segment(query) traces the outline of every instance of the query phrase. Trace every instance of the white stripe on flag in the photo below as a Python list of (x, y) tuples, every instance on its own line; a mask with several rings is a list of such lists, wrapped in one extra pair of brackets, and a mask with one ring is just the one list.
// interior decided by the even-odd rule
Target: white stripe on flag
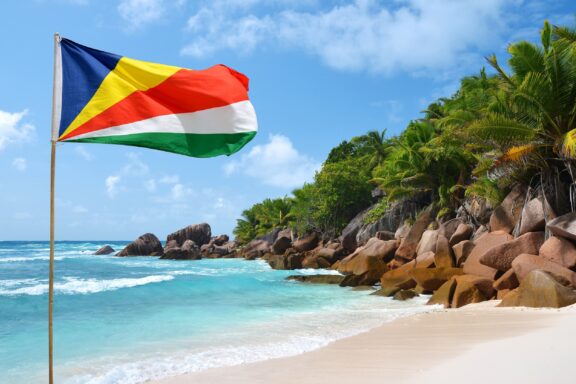
[(220, 107), (189, 113), (175, 114), (159, 116), (131, 123), (108, 128), (71, 137), (62, 141), (98, 137), (120, 136), (132, 134), (151, 133), (209, 134), (225, 134), (244, 133), (257, 131), (257, 121), (255, 111), (250, 101), (247, 100)]

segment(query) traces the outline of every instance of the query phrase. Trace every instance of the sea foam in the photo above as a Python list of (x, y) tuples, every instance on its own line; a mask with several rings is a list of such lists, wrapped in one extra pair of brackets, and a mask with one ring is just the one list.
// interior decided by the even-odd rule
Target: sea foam
[[(138, 384), (154, 380), (164, 379), (168, 377), (199, 372), (212, 368), (227, 367), (285, 357), (294, 356), (321, 348), (337, 340), (363, 333), (392, 320), (418, 313), (437, 310), (438, 308), (423, 305), (426, 301), (422, 298), (415, 300), (411, 306), (402, 303), (386, 311), (367, 307), (351, 311), (333, 309), (323, 313), (316, 312), (286, 317), (279, 323), (263, 325), (254, 329), (255, 334), (243, 340), (249, 339), (254, 341), (246, 344), (219, 346), (187, 351), (173, 351), (150, 358), (118, 364), (118, 362), (106, 364), (95, 370), (103, 373), (76, 375), (66, 380), (64, 384), (111, 384), (115, 383)], [(283, 329), (287, 336), (278, 340), (278, 329)], [(270, 338), (277, 338), (271, 342), (266, 342)]]
[[(55, 283), (54, 287), (57, 294), (89, 294), (139, 286), (154, 283), (166, 281), (174, 279), (173, 275), (152, 275), (138, 278), (122, 278), (105, 280), (91, 279), (83, 279), (70, 277), (64, 278), (65, 282), (59, 283)], [(48, 284), (44, 281), (43, 283), (14, 289), (0, 289), (0, 295), (10, 296), (17, 295), (42, 295), (48, 293)], [(3, 287), (10, 288), (10, 285), (2, 285)], [(11, 284), (13, 286), (19, 284)], [(38, 280), (33, 281), (38, 283)]]

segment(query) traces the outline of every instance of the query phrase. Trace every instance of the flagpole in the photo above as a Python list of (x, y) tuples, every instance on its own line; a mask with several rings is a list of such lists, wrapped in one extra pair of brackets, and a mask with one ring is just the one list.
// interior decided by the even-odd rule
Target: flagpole
[(51, 143), (51, 168), (50, 181), (51, 179), (50, 188), (50, 251), (49, 274), (48, 307), (49, 351), (49, 384), (53, 384), (54, 380), (53, 379), (53, 307), (54, 285), (54, 207), (55, 161), (56, 144), (54, 140)]
[(57, 137), (55, 133), (58, 129), (59, 117), (60, 101), (59, 97), (61, 77), (61, 65), (59, 51), (60, 35), (55, 32), (54, 39), (54, 65), (52, 122), (51, 149), (50, 192), (50, 248), (48, 298), (48, 340), (49, 370), (49, 384), (54, 384), (53, 359), (53, 312), (54, 290), (54, 250), (55, 246), (54, 242), (55, 236), (55, 173), (56, 145)]

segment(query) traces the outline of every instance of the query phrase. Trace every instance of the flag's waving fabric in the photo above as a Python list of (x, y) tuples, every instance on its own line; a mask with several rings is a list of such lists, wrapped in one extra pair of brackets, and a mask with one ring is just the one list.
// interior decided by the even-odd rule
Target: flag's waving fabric
[(248, 77), (221, 64), (204, 70), (194, 70), (131, 59), (83, 46), (67, 39), (62, 39), (57, 47), (56, 83), (55, 92), (58, 122), (52, 140), (61, 141), (119, 144), (145, 147), (197, 157), (208, 157), (231, 154), (239, 150), (255, 136), (257, 129), (257, 121), (254, 109), (248, 98)]

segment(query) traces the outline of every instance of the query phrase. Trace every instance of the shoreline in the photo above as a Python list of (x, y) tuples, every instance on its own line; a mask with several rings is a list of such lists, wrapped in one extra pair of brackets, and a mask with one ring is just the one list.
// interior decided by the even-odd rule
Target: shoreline
[[(570, 329), (576, 327), (576, 305), (560, 309), (524, 308), (496, 308), (497, 299), (456, 309), (428, 312), (396, 319), (364, 333), (335, 341), (324, 347), (295, 356), (272, 359), (248, 364), (211, 369), (150, 382), (157, 384), (180, 384), (196, 382), (210, 384), (257, 384), (261, 383), (288, 384), (297, 383), (301, 384), (340, 383), (361, 382), (365, 384), (386, 382), (395, 383), (447, 383), (459, 381), (465, 378), (468, 383), (503, 382), (505, 378), (514, 382), (539, 383), (543, 380), (564, 379), (571, 376), (569, 360), (571, 355)], [(543, 360), (554, 364), (554, 369), (543, 369)], [(567, 364), (559, 364), (560, 359)]]

